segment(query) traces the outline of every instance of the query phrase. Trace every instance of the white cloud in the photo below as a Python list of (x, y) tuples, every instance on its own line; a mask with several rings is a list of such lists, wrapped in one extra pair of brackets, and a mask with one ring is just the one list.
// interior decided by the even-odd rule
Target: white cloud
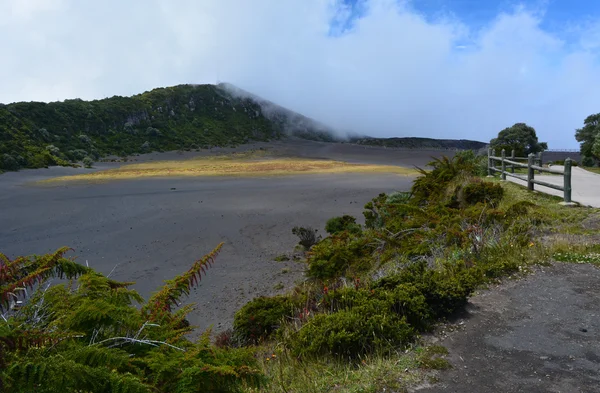
[(581, 28), (569, 30), (569, 40), (539, 27), (545, 14), (520, 8), (499, 16), (480, 30), (472, 30), (454, 17), (431, 21), (393, 0), (366, 0), (361, 4), (362, 16), (349, 30), (331, 29), (332, 20), (344, 24), (351, 12), (337, 0), (223, 0), (151, 0), (84, 2), (73, 0), (0, 0), (0, 34), (7, 38), (0, 63), (0, 102), (23, 100), (53, 100), (77, 97), (86, 98), (134, 94), (151, 88), (182, 83), (212, 83), (226, 81), (333, 126), (377, 136), (424, 136), (489, 140), (502, 128), (523, 121), (537, 128), (539, 136), (554, 148), (577, 147), (572, 134), (587, 115), (600, 111), (600, 66), (596, 51), (600, 46), (599, 24), (589, 20)]

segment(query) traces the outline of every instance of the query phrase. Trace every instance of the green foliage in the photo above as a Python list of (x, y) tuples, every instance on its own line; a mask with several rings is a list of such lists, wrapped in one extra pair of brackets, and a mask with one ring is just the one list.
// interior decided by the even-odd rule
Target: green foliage
[[(283, 307), (275, 312), (279, 337), (295, 356), (308, 359), (328, 354), (338, 358), (356, 359), (374, 353), (387, 353), (403, 347), (419, 333), (430, 330), (435, 322), (453, 315), (463, 308), (477, 287), (491, 280), (520, 271), (536, 248), (531, 248), (531, 224), (544, 222), (537, 205), (527, 201), (505, 202), (504, 189), (500, 184), (483, 180), (473, 175), (479, 173), (481, 158), (470, 152), (462, 152), (451, 158), (443, 157), (430, 163), (432, 170), (426, 171), (414, 182), (411, 192), (391, 195), (381, 194), (365, 205), (366, 230), (354, 232), (343, 229), (355, 223), (353, 217), (336, 217), (328, 221), (327, 229), (330, 235), (313, 246), (307, 257), (309, 286), (298, 289), (305, 300), (305, 309), (296, 317)], [(446, 360), (427, 355), (423, 357), (422, 368), (447, 368)], [(263, 303), (270, 304), (263, 299), (252, 306), (252, 314), (258, 314)], [(278, 297), (276, 304), (286, 304), (286, 297)]]
[(234, 97), (219, 86), (207, 85), (181, 85), (168, 88), (161, 88), (130, 97), (113, 97), (95, 101), (70, 100), (49, 103), (23, 102), (0, 106), (0, 169), (13, 170), (22, 167), (35, 168), (53, 165), (68, 165), (68, 160), (77, 161), (87, 156), (128, 155), (152, 149), (159, 150), (175, 150), (198, 146), (229, 146), (253, 141), (264, 141), (281, 137), (285, 130), (285, 124), (265, 117), (259, 104), (252, 99)]
[(460, 181), (466, 178), (472, 178), (478, 171), (478, 163), (479, 159), (471, 152), (470, 153), (458, 154), (451, 158), (444, 156), (436, 159), (428, 164), (432, 168), (431, 172), (420, 169), (422, 175), (414, 181), (412, 189), (412, 195), (411, 202), (418, 205), (428, 205), (442, 201), (456, 194), (456, 185), (455, 181)]
[(466, 205), (474, 205), (478, 203), (483, 203), (488, 204), (492, 207), (497, 207), (502, 199), (504, 192), (503, 188), (498, 184), (481, 181), (475, 181), (468, 184), (461, 189), (461, 200)]
[(325, 227), (326, 232), (330, 234), (335, 234), (339, 232), (346, 231), (356, 233), (360, 231), (360, 225), (356, 224), (356, 218), (349, 215), (345, 215), (340, 217), (334, 217), (328, 220)]
[(592, 167), (596, 165), (596, 161), (592, 157), (588, 156), (584, 156), (582, 159), (582, 165), (585, 167)]
[(83, 158), (83, 161), (82, 161), (85, 168), (92, 168), (93, 162), (92, 158), (91, 158), (87, 156)]
[(598, 157), (596, 158), (600, 157), (600, 131), (598, 131), (598, 133), (596, 135), (595, 140), (592, 146), (591, 152), (593, 156)]
[[(199, 277), (219, 250), (220, 246), (196, 262), (188, 272), (171, 280), (144, 305), (142, 297), (129, 287), (132, 283), (116, 282), (63, 256), (68, 249), (61, 249), (53, 254), (11, 260), (0, 253), (0, 292), (4, 317), (0, 322), (0, 387), (3, 391), (18, 392), (68, 392), (72, 391), (101, 392), (238, 392), (245, 386), (258, 387), (263, 381), (263, 376), (257, 369), (256, 361), (250, 349), (225, 349), (211, 346), (208, 331), (196, 341), (190, 341), (184, 335), (192, 330), (184, 317), (192, 308), (186, 305), (172, 312), (173, 307), (198, 281)], [(45, 283), (51, 277), (62, 277), (70, 279), (69, 283), (51, 286)], [(28, 288), (34, 295), (24, 298), (21, 288)]]
[(286, 317), (291, 317), (295, 315), (299, 306), (299, 301), (293, 301), (291, 297), (287, 296), (277, 296), (273, 297), (259, 297), (249, 302), (245, 305), (235, 314), (234, 323), (234, 333), (242, 342), (249, 343), (258, 343), (269, 337), (284, 322)]
[(517, 123), (512, 126), (505, 129), (499, 132), (498, 137), (491, 140), (490, 145), (491, 148), (500, 150), (504, 149), (510, 153), (514, 149), (517, 156), (526, 156), (531, 153), (537, 153), (548, 149), (546, 142), (539, 142), (534, 128), (524, 123)]
[(297, 236), (298, 236), (299, 240), (299, 244), (306, 250), (308, 250), (321, 239), (321, 236), (317, 235), (318, 230), (310, 227), (302, 227), (296, 226), (292, 229), (292, 233)]
[(576, 130), (575, 137), (578, 142), (580, 142), (581, 155), (585, 157), (591, 157), (600, 160), (600, 156), (595, 148), (597, 138), (600, 133), (600, 113), (599, 113), (588, 116), (584, 121), (584, 126), (581, 128)]
[[(308, 259), (308, 265), (307, 275), (310, 277), (325, 280), (331, 279), (347, 273), (351, 275), (361, 272), (365, 272), (371, 268), (372, 261), (368, 245), (369, 239), (362, 236), (358, 236), (346, 231), (328, 237), (314, 246), (312, 249)], [(351, 265), (353, 268), (353, 272), (347, 272)]]
[(297, 356), (316, 355), (331, 355), (344, 358), (355, 358), (360, 355), (378, 350), (384, 350), (400, 343), (406, 343), (413, 338), (415, 332), (406, 321), (395, 314), (388, 311), (387, 304), (382, 301), (371, 301), (363, 306), (357, 306), (349, 310), (344, 310), (329, 314), (319, 314), (309, 320), (298, 332), (292, 343), (294, 352)]
[(425, 300), (427, 307), (425, 312), (422, 311), (423, 320), (412, 323), (422, 328), (428, 327), (427, 319), (432, 320), (450, 315), (466, 304), (468, 298), (480, 281), (478, 279), (479, 272), (468, 270), (464, 262), (460, 261), (453, 264), (448, 262), (445, 270), (430, 269), (423, 260), (410, 265), (397, 274), (390, 275), (375, 282), (372, 287), (393, 290), (401, 285), (412, 285)]

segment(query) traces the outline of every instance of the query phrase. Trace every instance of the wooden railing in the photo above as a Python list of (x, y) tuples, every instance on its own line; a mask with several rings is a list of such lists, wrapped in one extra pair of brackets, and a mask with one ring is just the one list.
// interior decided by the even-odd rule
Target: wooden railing
[[(488, 149), (488, 176), (494, 176), (494, 172), (499, 172), (502, 180), (506, 180), (506, 175), (526, 182), (529, 190), (533, 192), (535, 184), (559, 190), (564, 192), (564, 203), (571, 203), (571, 168), (572, 160), (568, 157), (564, 163), (564, 170), (562, 171), (543, 167), (541, 153), (536, 156), (533, 152), (527, 157), (515, 157), (515, 151), (511, 151), (511, 156), (507, 158), (505, 150), (503, 149), (500, 156), (496, 156), (496, 152), (492, 149)], [(564, 181), (562, 186), (535, 179), (535, 171), (542, 173), (549, 173), (563, 176)], [(527, 172), (527, 176), (522, 176), (515, 173), (515, 168), (526, 168)], [(501, 167), (497, 168), (494, 162), (501, 162)], [(526, 159), (527, 163), (518, 162), (517, 160), (525, 160)], [(510, 172), (506, 170), (510, 167)]]

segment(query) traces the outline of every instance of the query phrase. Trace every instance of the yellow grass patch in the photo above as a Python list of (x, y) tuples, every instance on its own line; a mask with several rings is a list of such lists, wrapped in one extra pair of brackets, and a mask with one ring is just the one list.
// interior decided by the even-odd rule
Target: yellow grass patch
[(219, 159), (215, 157), (203, 157), (188, 160), (174, 161), (162, 161), (125, 165), (118, 168), (86, 174), (58, 177), (45, 181), (83, 181), (127, 179), (150, 177), (197, 176), (253, 176), (305, 174), (344, 173), (391, 173), (408, 176), (417, 174), (416, 170), (395, 166), (364, 164), (355, 164), (338, 161), (302, 159), (296, 158), (284, 158), (253, 160)]

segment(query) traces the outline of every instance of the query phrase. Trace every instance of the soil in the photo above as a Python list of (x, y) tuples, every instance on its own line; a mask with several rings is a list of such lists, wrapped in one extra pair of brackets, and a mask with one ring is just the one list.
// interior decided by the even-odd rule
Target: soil
[(438, 383), (414, 389), (420, 393), (472, 393), (494, 392), (511, 393), (515, 392), (532, 393), (552, 392), (559, 393), (600, 393), (600, 269), (591, 265), (556, 263), (550, 266), (538, 268), (534, 273), (520, 280), (510, 280), (501, 285), (482, 292), (472, 297), (465, 313), (455, 324), (447, 326), (451, 332), (442, 335), (442, 339), (438, 342), (449, 350), (449, 359), (453, 368), (437, 375)]
[[(322, 232), (327, 219), (344, 214), (356, 216), (361, 222), (364, 204), (380, 193), (409, 189), (413, 178), (388, 174), (303, 175), (282, 177), (246, 178), (166, 178), (119, 181), (97, 184), (75, 183), (36, 186), (30, 182), (55, 177), (117, 167), (122, 163), (97, 163), (94, 169), (52, 167), (48, 169), (28, 170), (0, 175), (0, 251), (10, 257), (51, 252), (62, 246), (72, 247), (78, 260), (117, 280), (136, 281), (135, 287), (145, 298), (161, 286), (162, 282), (188, 269), (192, 262), (210, 251), (222, 241), (225, 245), (216, 262), (186, 301), (198, 304), (188, 320), (202, 331), (212, 325), (215, 332), (229, 328), (236, 310), (254, 297), (286, 291), (303, 277), (304, 263), (295, 261), (275, 262), (275, 258), (283, 253), (291, 254), (298, 240), (291, 232), (292, 226), (312, 226)], [(285, 156), (330, 158), (354, 162), (394, 164), (408, 166), (426, 164), (432, 155), (440, 155), (441, 151), (421, 152), (302, 141), (250, 144), (234, 149), (215, 149), (193, 152), (154, 153), (133, 158), (140, 161), (179, 159), (264, 148)]]

